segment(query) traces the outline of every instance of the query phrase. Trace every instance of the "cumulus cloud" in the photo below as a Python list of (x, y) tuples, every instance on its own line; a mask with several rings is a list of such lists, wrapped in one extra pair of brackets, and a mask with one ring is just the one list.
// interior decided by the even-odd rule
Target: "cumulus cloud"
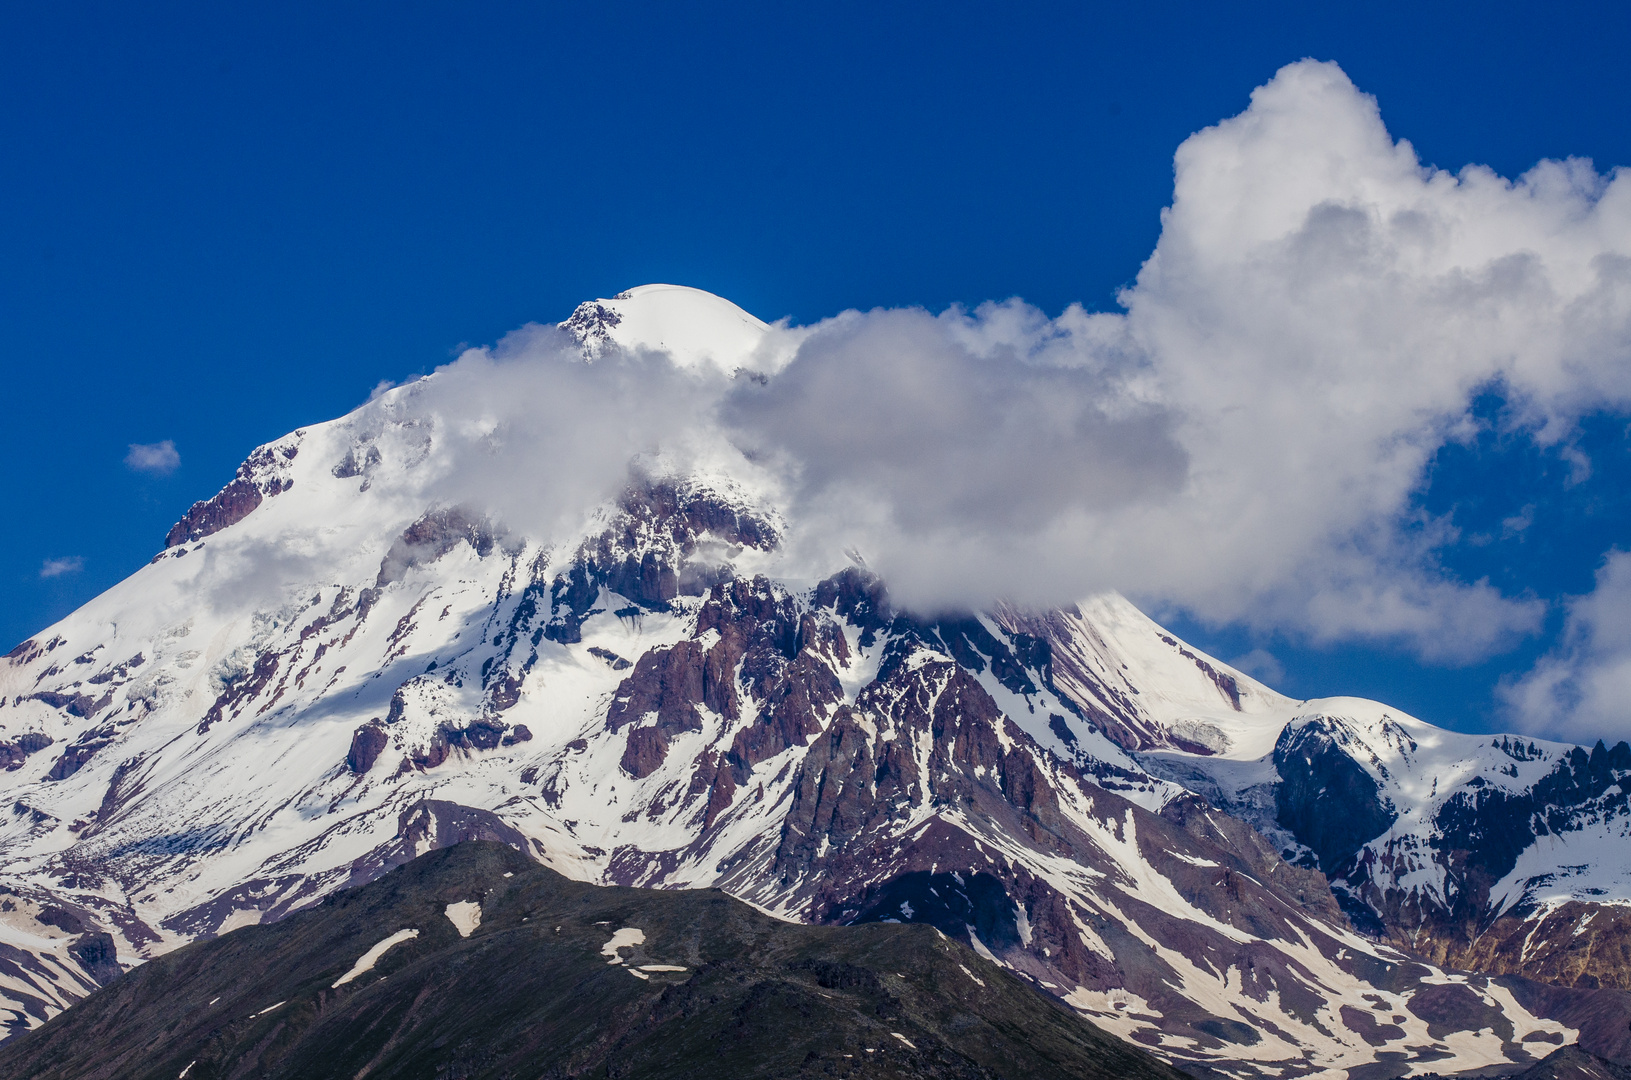
[(48, 558), (43, 562), (39, 572), (39, 578), (48, 579), (82, 571), (84, 564), (83, 556), (70, 556), (59, 558)]
[(441, 369), (432, 390), (389, 393), (377, 406), (424, 411), (455, 452), (429, 492), (447, 501), (481, 502), (518, 530), (553, 535), (623, 482), (632, 459), (748, 475), (786, 516), (790, 569), (829, 573), (853, 550), (889, 580), (898, 601), (921, 610), (1066, 602), (1112, 587), (1156, 608), (1177, 607), (1204, 621), (1299, 633), (1317, 642), (1359, 638), (1406, 642), (1426, 657), (1456, 662), (1490, 654), (1542, 625), (1544, 603), (1445, 575), (1438, 555), (1458, 538), (1450, 524), (1415, 511), (1435, 451), (1472, 433), (1471, 399), (1493, 387), (1508, 401), (1507, 422), (1545, 445), (1563, 446), (1582, 414), (1631, 404), (1631, 173), (1598, 174), (1588, 161), (1543, 162), (1514, 181), (1475, 165), (1454, 173), (1425, 167), (1335, 64), (1291, 64), (1254, 92), (1247, 111), (1190, 137), (1176, 152), (1174, 193), (1157, 247), (1111, 314), (1071, 308), (1053, 319), (1017, 300), (932, 315), (920, 310), (847, 312), (807, 328), (778, 327), (751, 376), (680, 365), (657, 353), (609, 353), (586, 365), (572, 341), (552, 328), (530, 327)]
[(174, 472), (180, 463), (180, 456), (172, 440), (167, 439), (153, 444), (130, 444), (124, 461), (127, 467), (135, 471), (144, 472), (162, 476)]
[(1503, 684), (1499, 693), (1508, 718), (1522, 730), (1591, 743), (1598, 738), (1631, 738), (1631, 614), (1631, 552), (1612, 551), (1598, 572), (1594, 592), (1570, 601), (1560, 644), (1523, 677)]
[(784, 369), (762, 383), (743, 379), (726, 396), (721, 415), (736, 444), (786, 477), (796, 523), (793, 541), (816, 550), (850, 546), (878, 564), (904, 601), (922, 607), (1057, 597), (1082, 588), (1079, 573), (1051, 580), (1058, 558), (1043, 569), (1011, 562), (1063, 522), (1088, 522), (1178, 495), (1190, 462), (1174, 437), (1171, 411), (1140, 401), (1125, 385), (1128, 367), (1060, 336), (1052, 324), (1021, 304), (990, 305), (972, 316), (954, 310), (938, 317), (912, 310), (850, 314), (815, 328)]
[[(996, 593), (1026, 600), (1108, 586), (1215, 621), (1303, 631), (1314, 639), (1404, 639), (1425, 655), (1454, 661), (1483, 655), (1540, 626), (1541, 603), (1444, 576), (1434, 557), (1454, 531), (1410, 510), (1435, 450), (1470, 431), (1469, 402), (1478, 390), (1499, 387), (1516, 423), (1544, 442), (1563, 439), (1582, 412), (1627, 406), (1631, 391), (1631, 177), (1598, 175), (1586, 161), (1544, 162), (1514, 182), (1474, 165), (1454, 174), (1424, 167), (1408, 143), (1390, 137), (1375, 105), (1334, 65), (1302, 61), (1257, 90), (1246, 113), (1194, 135), (1177, 150), (1174, 194), (1157, 248), (1121, 299), (1126, 313), (1089, 314), (1075, 307), (1052, 321), (1016, 302), (925, 320), (885, 311), (841, 317), (815, 328), (764, 396), (784, 377), (799, 385), (753, 418), (753, 437), (784, 432), (781, 448), (794, 459), (795, 497), (816, 532), (837, 528), (916, 603), (983, 602)], [(1011, 421), (1006, 402), (961, 428), (949, 421), (928, 440), (913, 436), (914, 415), (898, 422), (904, 452), (874, 436), (855, 447), (809, 434), (832, 401), (846, 402), (877, 424), (910, 409), (893, 364), (902, 355), (934, 423), (944, 400), (980, 396), (1013, 371), (1046, 372), (1031, 383), (1039, 431)], [(836, 515), (854, 491), (887, 496), (863, 524)], [(847, 372), (836, 393), (802, 369), (820, 359)], [(1101, 392), (1097, 412), (1055, 385)], [(1071, 423), (1085, 434), (1079, 454), (1061, 453)]]

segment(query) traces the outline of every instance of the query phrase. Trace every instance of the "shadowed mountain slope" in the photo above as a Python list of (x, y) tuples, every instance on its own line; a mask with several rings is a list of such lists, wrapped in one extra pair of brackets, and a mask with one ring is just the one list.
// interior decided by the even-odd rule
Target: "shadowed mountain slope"
[(1176, 1071), (1100, 1030), (975, 953), (922, 925), (802, 926), (775, 920), (716, 890), (644, 890), (573, 883), (500, 843), (471, 842), (429, 853), (381, 878), (271, 926), (247, 928), (175, 951), (137, 968), (35, 1031), (0, 1046), (0, 1074), (14, 1078), (306, 1078), (691, 1077), (1110, 1078), (1177, 1080)]

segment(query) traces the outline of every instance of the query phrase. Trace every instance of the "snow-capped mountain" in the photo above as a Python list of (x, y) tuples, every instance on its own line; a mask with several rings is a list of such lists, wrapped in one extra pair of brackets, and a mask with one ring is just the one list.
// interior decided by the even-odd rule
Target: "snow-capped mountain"
[[(893, 609), (885, 584), (857, 563), (810, 576), (785, 559), (788, 527), (761, 475), (708, 458), (683, 471), (649, 458), (609, 501), (519, 524), (447, 495), (455, 447), (487, 449), (506, 489), (555, 491), (572, 480), (555, 462), (501, 454), (502, 428), (444, 410), (449, 384), (440, 373), (257, 449), (221, 493), (189, 510), (150, 565), (0, 660), (0, 758), (9, 813), (0, 817), (0, 994), (30, 1027), (113, 972), (191, 940), (279, 917), (429, 849), (474, 836), (511, 841), (571, 878), (657, 887), (719, 886), (769, 912), (798, 921), (927, 921), (1023, 974), (1105, 1026), (1192, 1070), (1283, 1076), (1428, 1063), (1439, 1072), (1534, 1059), (1577, 1037), (1597, 1051), (1630, 1051), (1628, 995), (1464, 974), (1437, 965), (1480, 958), (1442, 946), (1444, 918), (1496, 916), (1539, 935), (1580, 906), (1613, 926), (1631, 853), (1619, 838), (1627, 753), (1454, 735), (1367, 701), (1292, 701), (1174, 638), (1117, 595), (1046, 613), (1006, 609), (926, 619)], [(562, 326), (587, 366), (614, 350), (662, 352), (680, 369), (768, 379), (798, 339), (698, 291), (654, 285), (584, 305)], [(1552, 976), (1544, 957), (1527, 946), (1498, 972)]]
[[(1290, 703), (1266, 710), (1258, 740), (1221, 741), (1215, 754), (1168, 746), (1136, 755), (1149, 771), (1180, 783), (1275, 838), (1286, 858), (1322, 869), (1356, 927), (1443, 963), (1495, 974), (1516, 973), (1567, 985), (1631, 987), (1631, 964), (1623, 951), (1631, 928), (1631, 820), (1622, 783), (1631, 773), (1631, 745), (1580, 747), (1509, 735), (1471, 736), (1449, 732), (1374, 702), (1350, 698)], [(1242, 700), (1247, 713), (1258, 703)]]

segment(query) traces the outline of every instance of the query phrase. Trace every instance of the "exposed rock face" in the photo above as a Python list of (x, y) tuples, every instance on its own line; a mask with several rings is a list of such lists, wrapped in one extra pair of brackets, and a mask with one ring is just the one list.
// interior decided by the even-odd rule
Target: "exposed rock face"
[(105, 932), (84, 933), (68, 950), (83, 970), (100, 985), (105, 985), (123, 973), (123, 967), (118, 963), (116, 945), (111, 935)]
[(1275, 793), (1278, 822), (1315, 854), (1320, 869), (1329, 875), (1342, 867), (1367, 840), (1385, 833), (1399, 815), (1382, 793), (1376, 780), (1356, 763), (1349, 747), (1343, 745), (1345, 731), (1339, 726), (1317, 720), (1298, 727), (1287, 727), (1274, 747), (1273, 760), (1281, 779)]
[(346, 479), (365, 475), (373, 468), (382, 463), (383, 457), (378, 447), (370, 445), (360, 451), (355, 447), (348, 449), (344, 458), (331, 469), (331, 475), (337, 478)]
[[(1291, 934), (1287, 915), (1308, 909), (1339, 920), (1321, 877), (1285, 866), (1265, 843), (1254, 844), (1255, 864), (1240, 859), (1198, 805), (1163, 818), (1099, 788), (1077, 766), (1052, 759), (1030, 734), (1005, 717), (979, 679), (947, 654), (925, 654), (915, 631), (897, 639), (853, 707), (841, 708), (804, 757), (770, 870), (776, 879), (806, 897), (804, 912), (822, 921), (930, 921), (946, 933), (990, 950), (1042, 982), (1102, 991), (1132, 982), (1162, 1023), (1147, 1035), (1179, 1033), (1217, 1050), (1238, 1039), (1227, 1026), (1222, 1039), (1202, 1026), (1216, 1019), (1132, 974), (1133, 940), (1120, 938), (1091, 899), (1035, 872), (1036, 863), (1057, 857), (1117, 875), (1095, 833), (1104, 828), (1138, 849), (1210, 917), (1271, 941)], [(1169, 916), (1130, 895), (1116, 902), (1139, 905), (1133, 922), (1158, 936), (1172, 932), (1181, 948), (1212, 966), (1261, 971), (1265, 994), (1281, 961), (1192, 926), (1181, 929)], [(956, 815), (915, 832), (901, 850), (902, 825), (920, 817), (925, 807), (946, 807)], [(1112, 937), (1108, 949), (1094, 947), (1093, 938)], [(950, 821), (981, 822), (977, 830)]]
[(257, 698), (272, 685), (279, 672), (280, 655), (269, 650), (258, 657), (252, 670), (228, 684), (216, 699), (199, 724), (198, 733), (203, 735), (214, 724), (227, 717), (229, 710), (235, 713), (246, 703)]
[(240, 476), (231, 481), (211, 499), (194, 503), (185, 516), (172, 527), (165, 538), (165, 547), (170, 548), (204, 538), (232, 525), (246, 517), (260, 505), (263, 497), (258, 485)]
[(650, 775), (662, 764), (672, 737), (685, 731), (703, 731), (702, 709), (732, 725), (743, 717), (744, 696), (759, 713), (758, 719), (739, 731), (718, 764), (709, 790), (739, 785), (756, 764), (804, 742), (821, 729), (821, 716), (843, 695), (832, 664), (846, 662), (849, 654), (843, 634), (830, 624), (799, 613), (790, 596), (763, 577), (715, 585), (697, 614), (698, 638), (712, 640), (706, 649), (697, 638), (646, 653), (619, 687), (606, 713), (610, 732), (650, 718), (630, 731), (621, 767), (637, 779)]
[(11, 771), (20, 768), (29, 755), (52, 745), (54, 739), (42, 732), (26, 732), (11, 740), (0, 742), (0, 766)]
[(619, 502), (619, 512), (605, 530), (582, 545), (571, 563), (548, 587), (550, 617), (543, 636), (565, 644), (580, 641), (581, 627), (604, 588), (649, 611), (665, 611), (676, 597), (702, 595), (710, 585), (733, 576), (728, 559), (743, 548), (770, 550), (780, 541), (777, 531), (767, 518), (709, 488), (692, 482), (663, 478), (635, 484)]
[(62, 711), (69, 715), (83, 719), (89, 719), (112, 699), (108, 696), (98, 699), (83, 693), (67, 693), (47, 691), (30, 695), (30, 699)]
[(1631, 991), (1631, 910), (1622, 905), (1594, 904), (1569, 901), (1522, 915), (1504, 914), (1470, 935), (1454, 924), (1432, 935), (1418, 935), (1420, 951), (1436, 960), (1462, 968), (1500, 974), (1517, 974), (1560, 986), (1593, 989), (1606, 986)]
[(496, 542), (487, 524), (458, 507), (431, 511), (421, 517), (398, 537), (382, 562), (375, 584), (375, 588), (382, 588), (398, 580), (409, 570), (432, 563), (446, 555), (461, 543), (468, 543), (480, 558), (491, 554)]
[(1331, 891), (1328, 878), (1318, 869), (1285, 862), (1263, 835), (1239, 819), (1218, 812), (1203, 799), (1190, 793), (1170, 800), (1161, 810), (1160, 816), (1196, 839), (1216, 841), (1221, 838), (1226, 848), (1243, 859), (1250, 874), (1261, 880), (1271, 880), (1305, 910), (1338, 925), (1342, 924), (1344, 916), (1341, 906)]
[(617, 312), (600, 303), (588, 302), (580, 305), (560, 327), (591, 352), (598, 352), (610, 339), (610, 332), (622, 323), (622, 318)]
[(285, 468), (298, 454), (300, 432), (290, 437), (257, 449), (239, 468), (234, 479), (210, 499), (194, 503), (185, 516), (169, 530), (164, 545), (166, 549), (200, 540), (231, 526), (244, 519), (259, 506), (264, 498), (277, 495), (293, 486)]
[(1405, 861), (1399, 846), (1383, 837), (1353, 854), (1344, 873), (1350, 908), (1360, 903), (1379, 914), (1390, 935), (1443, 962), (1495, 973), (1519, 973), (1568, 986), (1631, 988), (1631, 910), (1618, 905), (1536, 899), (1555, 879), (1580, 873), (1583, 867), (1550, 865), (1524, 879), (1517, 867), (1532, 847), (1631, 820), (1627, 789), (1631, 776), (1631, 746), (1622, 741), (1612, 748), (1599, 741), (1590, 752), (1576, 746), (1534, 785), (1519, 791), (1504, 790), (1477, 778), (1442, 802), (1435, 815), (1429, 843), (1432, 861), (1446, 868), (1443, 899), (1435, 905), (1399, 886), (1387, 869)]
[(107, 729), (93, 730), (80, 737), (74, 744), (68, 747), (56, 761), (47, 775), (48, 780), (63, 780), (78, 772), (95, 753), (112, 741), (113, 732)]
[(360, 775), (368, 772), (388, 744), (389, 739), (383, 726), (374, 721), (358, 727), (354, 733), (350, 749), (345, 762), (352, 772)]

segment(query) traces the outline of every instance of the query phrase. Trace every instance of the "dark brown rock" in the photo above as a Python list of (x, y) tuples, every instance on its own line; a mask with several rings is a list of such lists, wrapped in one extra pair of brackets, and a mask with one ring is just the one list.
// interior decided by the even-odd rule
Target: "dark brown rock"
[(183, 517), (169, 531), (165, 539), (166, 549), (204, 538), (241, 521), (257, 508), (263, 499), (260, 486), (240, 475), (209, 500), (195, 502)]
[(78, 771), (101, 749), (111, 742), (110, 732), (94, 731), (81, 736), (75, 743), (68, 747), (53, 765), (46, 778), (53, 781), (65, 779)]
[(80, 934), (85, 932), (86, 928), (83, 920), (79, 914), (59, 906), (48, 905), (43, 907), (36, 918), (40, 923), (56, 927), (70, 934)]
[(358, 727), (354, 733), (346, 763), (353, 773), (360, 775), (368, 772), (388, 744), (389, 738), (383, 726), (375, 720)]
[(632, 673), (620, 684), (607, 711), (606, 727), (613, 732), (654, 712), (659, 725), (670, 731), (700, 730), (701, 724), (695, 710), (704, 700), (704, 654), (698, 642), (686, 639), (672, 646), (652, 649), (639, 658)]
[(30, 695), (30, 699), (39, 701), (53, 708), (59, 709), (73, 716), (88, 720), (112, 701), (111, 692), (105, 693), (97, 700), (85, 694), (46, 691)]
[(888, 626), (894, 618), (883, 582), (878, 576), (858, 567), (851, 567), (819, 583), (814, 593), (813, 602), (816, 607), (833, 611), (837, 617), (863, 630), (860, 641), (863, 647), (871, 647), (877, 632)]
[(1416, 945), (1418, 950), (1437, 963), (1494, 974), (1516, 974), (1561, 986), (1588, 989), (1610, 987), (1631, 992), (1631, 911), (1620, 905), (1568, 901), (1540, 912), (1506, 913), (1488, 925), (1466, 928), (1446, 920), (1428, 923), (1429, 933)]
[(381, 463), (382, 455), (377, 446), (371, 445), (364, 451), (359, 453), (360, 446), (349, 448), (344, 458), (331, 468), (331, 475), (343, 479), (364, 475), (369, 469)]
[(696, 483), (658, 477), (631, 484), (619, 501), (619, 515), (604, 532), (582, 544), (570, 567), (550, 585), (550, 618), (542, 633), (552, 640), (570, 644), (581, 639), (580, 627), (604, 587), (634, 602), (630, 611), (667, 609), (678, 594), (701, 595), (730, 577), (729, 565), (711, 565), (705, 561), (705, 545), (770, 550), (780, 541), (773, 527), (761, 516)]
[(522, 681), (512, 674), (506, 672), (493, 681), (488, 691), (488, 705), (494, 713), (506, 711), (520, 701)]
[(223, 719), (227, 710), (253, 699), (266, 689), (278, 672), (280, 659), (277, 653), (267, 652), (259, 655), (255, 666), (249, 674), (224, 689), (208, 711), (196, 730), (199, 735), (205, 734), (213, 724)]
[(15, 646), (5, 655), (5, 659), (9, 660), (18, 665), (27, 665), (50, 650), (41, 645), (34, 639), (28, 639)]
[(429, 742), (425, 747), (410, 754), (408, 760), (416, 767), (422, 770), (432, 769), (443, 763), (450, 754), (450, 745), (446, 730), (439, 727), (433, 734)]
[(14, 770), (21, 767), (28, 756), (51, 745), (54, 740), (48, 735), (42, 732), (26, 732), (12, 740), (0, 742), (0, 768)]
[(626, 670), (632, 666), (628, 660), (609, 650), (596, 646), (592, 646), (588, 648), (589, 653), (604, 661), (614, 670)]
[(85, 934), (68, 947), (68, 952), (90, 978), (99, 986), (104, 986), (124, 973), (118, 961), (115, 941), (110, 933), (97, 931)]
[(622, 769), (637, 779), (650, 775), (662, 765), (669, 743), (665, 734), (656, 726), (632, 728), (628, 734), (626, 748), (619, 762)]
[(490, 750), (498, 747), (502, 740), (506, 727), (502, 722), (487, 720), (477, 720), (466, 727), (457, 729), (449, 729), (446, 734), (450, 744), (464, 749), (479, 750)]
[(479, 556), (484, 558), (496, 548), (496, 539), (491, 529), (484, 520), (457, 506), (427, 513), (407, 528), (397, 539), (382, 560), (375, 584), (376, 590), (400, 579), (411, 569), (432, 563), (445, 556), (461, 543), (468, 543)]

